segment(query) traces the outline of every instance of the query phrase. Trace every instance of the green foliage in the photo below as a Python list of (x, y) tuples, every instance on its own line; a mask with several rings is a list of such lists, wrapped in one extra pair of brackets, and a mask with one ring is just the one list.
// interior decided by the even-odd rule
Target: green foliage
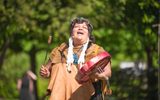
[(29, 69), (29, 64), (28, 60), (27, 55), (23, 54), (24, 53), (13, 55), (13, 52), (9, 51), (7, 54), (4, 64), (5, 66), (1, 69), (0, 74), (1, 78), (0, 83), (0, 97), (8, 99), (13, 99), (14, 97), (14, 99), (18, 98), (19, 94), (18, 93), (17, 86), (16, 88), (17, 84), (17, 80), (20, 78), (21, 78), (25, 71)]

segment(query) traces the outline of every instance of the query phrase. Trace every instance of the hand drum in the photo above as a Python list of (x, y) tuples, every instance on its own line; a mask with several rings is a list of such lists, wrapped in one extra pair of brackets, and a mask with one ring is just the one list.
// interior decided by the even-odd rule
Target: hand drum
[(85, 82), (89, 80), (89, 75), (98, 71), (97, 69), (100, 67), (101, 69), (105, 69), (104, 68), (108, 63), (109, 62), (111, 57), (109, 53), (107, 52), (104, 52), (100, 53), (96, 56), (92, 58), (81, 67), (78, 72), (76, 76), (76, 80), (80, 83), (81, 83)]

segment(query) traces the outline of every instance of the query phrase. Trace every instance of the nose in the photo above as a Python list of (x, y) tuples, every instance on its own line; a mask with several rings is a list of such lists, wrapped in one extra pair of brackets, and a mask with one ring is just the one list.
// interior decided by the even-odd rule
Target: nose
[(83, 28), (84, 27), (80, 25), (78, 28), (78, 30), (82, 30)]

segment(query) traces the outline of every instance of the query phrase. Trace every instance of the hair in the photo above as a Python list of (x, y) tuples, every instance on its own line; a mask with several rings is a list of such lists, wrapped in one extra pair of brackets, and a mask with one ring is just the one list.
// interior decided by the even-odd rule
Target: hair
[(90, 24), (89, 20), (82, 17), (78, 17), (76, 18), (71, 21), (70, 28), (70, 34), (71, 34), (76, 23), (81, 24), (82, 23), (86, 23), (87, 27), (88, 27), (89, 37), (89, 38), (91, 42), (95, 42), (95, 39), (93, 35), (92, 34), (93, 27), (91, 23)]

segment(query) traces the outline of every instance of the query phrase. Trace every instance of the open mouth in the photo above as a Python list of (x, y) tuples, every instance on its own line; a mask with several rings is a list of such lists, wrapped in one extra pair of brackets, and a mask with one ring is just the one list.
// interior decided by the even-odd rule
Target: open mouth
[(83, 36), (83, 33), (81, 32), (77, 32), (77, 34), (82, 34)]

